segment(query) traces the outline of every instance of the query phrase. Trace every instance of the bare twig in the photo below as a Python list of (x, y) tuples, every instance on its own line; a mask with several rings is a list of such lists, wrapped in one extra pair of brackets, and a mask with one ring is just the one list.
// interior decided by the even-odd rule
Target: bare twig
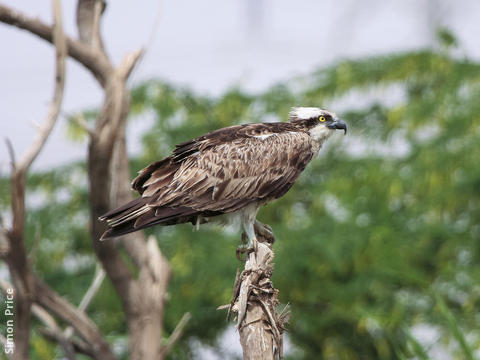
[(26, 172), (44, 145), (58, 117), (63, 98), (65, 81), (65, 59), (67, 51), (66, 47), (66, 43), (63, 31), (62, 18), (60, 3), (58, 0), (53, 0), (53, 8), (55, 23), (53, 29), (53, 41), (56, 51), (56, 61), (55, 84), (53, 96), (49, 108), (46, 120), (40, 127), (36, 138), (19, 161), (17, 165), (18, 168)]
[(81, 301), (78, 308), (79, 310), (84, 312), (98, 291), (105, 277), (105, 273), (103, 269), (97, 264), (95, 276), (93, 281)]
[(168, 339), (166, 344), (164, 348), (162, 350), (162, 356), (164, 357), (169, 354), (175, 344), (181, 337), (184, 329), (188, 322), (191, 318), (191, 314), (188, 312), (183, 315), (181, 319), (176, 326), (174, 330)]
[(92, 358), (95, 358), (95, 354), (87, 343), (78, 338), (70, 339), (65, 339), (61, 332), (56, 332), (49, 328), (40, 328), (39, 330), (42, 335), (49, 340), (58, 344), (63, 347), (62, 344), (66, 341), (69, 345), (69, 351), (73, 350), (75, 354), (78, 353), (86, 355)]
[(63, 336), (60, 328), (53, 317), (44, 309), (37, 305), (32, 305), (32, 313), (40, 320), (45, 324), (46, 328), (44, 332), (48, 333), (51, 337), (55, 337), (57, 343), (61, 346), (64, 351), (66, 358), (70, 360), (76, 360), (75, 352), (72, 344)]
[(11, 168), (12, 172), (14, 172), (16, 168), (16, 163), (15, 154), (13, 146), (11, 142), (8, 138), (5, 138), (5, 140), (6, 144), (10, 159), (11, 164)]
[(56, 315), (66, 322), (73, 326), (78, 335), (87, 343), (90, 344), (91, 348), (97, 359), (105, 359), (112, 360), (116, 358), (111, 351), (107, 342), (101, 335), (96, 326), (89, 317), (75, 307), (45, 284), (43, 281), (38, 278), (34, 278), (36, 295), (36, 301), (40, 305)]
[(47, 327), (39, 331), (49, 339), (59, 344), (64, 350), (65, 354), (68, 359), (75, 359), (75, 352), (79, 352), (95, 358), (95, 354), (87, 343), (79, 339), (69, 339), (64, 336), (60, 327), (50, 313), (40, 306), (35, 304), (32, 306), (32, 313)]
[[(135, 68), (135, 71), (138, 72), (138, 68), (141, 67), (141, 66), (153, 44), (154, 43), (158, 28), (160, 24), (160, 21), (162, 12), (160, 1), (158, 1), (158, 6), (155, 18), (148, 39), (143, 47), (143, 53), (141, 57), (138, 62), (138, 64)], [(135, 72), (134, 74), (130, 76), (130, 81), (134, 80), (135, 76)]]
[(126, 55), (119, 67), (118, 68), (117, 72), (118, 70), (119, 75), (125, 79), (127, 79), (130, 75), (133, 69), (140, 59), (144, 54), (144, 48), (142, 48), (137, 50)]
[[(84, 312), (98, 291), (105, 277), (105, 272), (98, 263), (97, 265), (94, 278), (93, 280), (81, 301), (78, 307), (80, 311)], [(64, 334), (67, 339), (73, 335), (73, 328), (74, 327), (70, 326), (65, 329)]]
[[(86, 44), (66, 36), (66, 43), (68, 55), (89, 69), (102, 86), (105, 85), (107, 77), (113, 70), (113, 68), (106, 58), (99, 55), (97, 51)], [(36, 18), (29, 17), (20, 12), (0, 3), (0, 22), (15, 26), (28, 31), (53, 44), (54, 43), (53, 34), (53, 27)]]
[(97, 136), (94, 130), (95, 129), (92, 129), (85, 119), (85, 118), (82, 112), (81, 112), (74, 114), (75, 113), (62, 112), (62, 115), (68, 120), (73, 122), (81, 128), (91, 137)]

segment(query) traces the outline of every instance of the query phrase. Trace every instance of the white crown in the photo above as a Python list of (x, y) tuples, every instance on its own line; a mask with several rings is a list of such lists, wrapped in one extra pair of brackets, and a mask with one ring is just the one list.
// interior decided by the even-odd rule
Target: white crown
[(290, 116), (291, 118), (302, 119), (309, 119), (314, 117), (318, 117), (326, 111), (319, 108), (313, 107), (293, 107), (290, 112)]

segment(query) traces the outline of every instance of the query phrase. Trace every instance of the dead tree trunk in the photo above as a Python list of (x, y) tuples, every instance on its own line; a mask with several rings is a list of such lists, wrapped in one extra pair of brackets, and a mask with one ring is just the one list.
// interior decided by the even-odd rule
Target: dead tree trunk
[(232, 302), (228, 307), (230, 317), (230, 312), (236, 313), (237, 323), (244, 360), (271, 360), (283, 358), (283, 333), (290, 313), (287, 306), (279, 313), (277, 312), (278, 302), (278, 290), (274, 288), (272, 281), (274, 253), (272, 247), (274, 240), (273, 235), (255, 227), (255, 230), (259, 241), (257, 251), (248, 253), (245, 262), (244, 270), (238, 274), (235, 282)]
[[(129, 189), (130, 176), (125, 141), (126, 121), (130, 105), (130, 96), (126, 83), (131, 72), (143, 51), (138, 51), (126, 56), (119, 66), (115, 66), (106, 53), (100, 33), (100, 22), (105, 6), (104, 0), (78, 0), (77, 12), (78, 40), (65, 35), (66, 53), (89, 70), (104, 90), (104, 101), (93, 130), (82, 124), (90, 137), (88, 153), (88, 172), (90, 192), (90, 211), (92, 246), (107, 275), (121, 299), (128, 326), (130, 359), (162, 359), (173, 344), (173, 339), (166, 351), (162, 347), (163, 315), (166, 291), (170, 274), (170, 267), (154, 239), (147, 240), (142, 233), (129, 234), (118, 240), (98, 242), (105, 226), (97, 220), (99, 216), (123, 202), (130, 200), (132, 196)], [(93, 324), (89, 320), (39, 279), (34, 278), (31, 282), (22, 280), (22, 284), (32, 282), (32, 286), (38, 293), (38, 303), (68, 323), (85, 342), (73, 347), (93, 355), (96, 359), (114, 359), (113, 355)], [(30, 18), (4, 5), (0, 5), (0, 21), (28, 31), (51, 43), (54, 39), (52, 27), (37, 19)], [(23, 245), (14, 243), (12, 248), (16, 251), (12, 256), (24, 256), (25, 250), (14, 248)], [(65, 337), (61, 334), (49, 334), (50, 338), (62, 342)], [(29, 268), (20, 261), (14, 271)], [(30, 303), (26, 303), (25, 318), (29, 319)], [(28, 333), (29, 329), (26, 324), (23, 328)], [(49, 330), (54, 331), (56, 327), (52, 325)], [(28, 289), (24, 294), (29, 295)]]

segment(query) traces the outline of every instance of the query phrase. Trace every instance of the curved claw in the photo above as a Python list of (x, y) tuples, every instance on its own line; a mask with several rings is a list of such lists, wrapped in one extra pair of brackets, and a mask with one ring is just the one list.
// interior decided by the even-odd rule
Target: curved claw
[(272, 229), (269, 225), (261, 223), (260, 221), (256, 220), (254, 226), (255, 231), (258, 236), (265, 239), (264, 241), (269, 242), (267, 243), (273, 244), (275, 241), (275, 237)]
[(237, 246), (236, 253), (236, 257), (239, 261), (244, 262), (246, 261), (246, 258), (244, 256), (242, 259), (242, 255), (246, 253), (247, 253), (248, 250), (245, 243), (244, 245)]

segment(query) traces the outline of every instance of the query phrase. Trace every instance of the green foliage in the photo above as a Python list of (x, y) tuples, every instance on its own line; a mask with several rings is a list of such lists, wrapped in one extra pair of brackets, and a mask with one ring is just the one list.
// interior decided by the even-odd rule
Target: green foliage
[[(309, 166), (292, 190), (283, 198), (261, 210), (258, 219), (271, 225), (276, 233), (276, 268), (274, 278), (282, 302), (292, 304), (292, 316), (288, 334), (296, 349), (291, 358), (320, 359), (399, 359), (428, 358), (432, 347), (443, 347), (455, 359), (473, 359), (480, 350), (478, 326), (480, 302), (480, 195), (480, 144), (480, 64), (468, 60), (455, 58), (443, 52), (422, 51), (346, 61), (318, 71), (306, 78), (275, 86), (256, 97), (234, 88), (218, 98), (210, 98), (154, 80), (141, 84), (132, 91), (132, 122), (139, 121), (140, 114), (154, 117), (155, 122), (142, 138), (143, 151), (139, 158), (132, 160), (132, 174), (153, 160), (167, 156), (175, 144), (223, 126), (265, 120), (284, 121), (291, 106), (320, 106), (333, 109), (348, 97), (357, 105), (343, 106), (341, 114), (349, 124), (349, 134), (332, 141)], [(191, 311), (193, 318), (172, 358), (194, 358), (188, 345), (192, 338), (213, 345), (225, 327), (224, 314), (215, 310), (217, 306), (229, 302), (236, 268), (242, 265), (233, 258), (240, 235), (211, 226), (194, 233), (189, 225), (147, 230), (156, 235), (173, 268), (165, 326), (168, 335), (185, 311)], [(35, 248), (35, 270), (59, 291), (73, 301), (80, 298), (93, 275), (95, 265), (87, 232), (88, 220), (84, 164), (76, 164), (29, 177), (29, 195), (40, 199), (31, 203), (28, 218), (29, 248)], [(110, 284), (105, 283), (88, 312), (105, 333), (120, 339), (126, 333), (121, 308)], [(438, 339), (435, 344), (422, 344), (411, 332), (419, 324), (437, 329)], [(8, 203), (8, 193), (2, 189), (0, 203), (4, 209)], [(440, 35), (446, 45), (455, 44), (446, 34)], [(36, 345), (44, 353), (44, 343)]]

